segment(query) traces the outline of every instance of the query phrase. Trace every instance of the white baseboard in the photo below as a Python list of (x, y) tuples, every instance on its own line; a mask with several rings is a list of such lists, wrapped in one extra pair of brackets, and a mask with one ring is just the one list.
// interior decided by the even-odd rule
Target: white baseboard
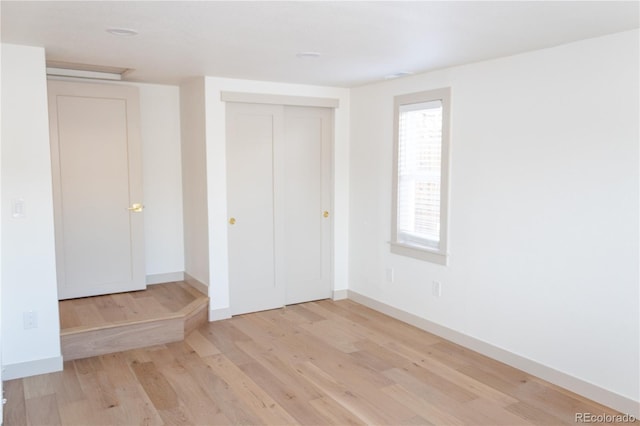
[(209, 295), (209, 291), (208, 286), (192, 276), (185, 272), (184, 275), (184, 281), (191, 286), (200, 292), (205, 295)]
[(335, 300), (341, 300), (346, 299), (348, 298), (349, 290), (345, 289), (341, 289), (343, 290), (334, 290), (333, 293), (332, 299)]
[(2, 367), (4, 370), (2, 374), (2, 380), (8, 380), (17, 379), (37, 375), (55, 372), (63, 370), (63, 359), (61, 355), (57, 357), (47, 358), (11, 364), (4, 364)]
[(184, 280), (184, 272), (181, 271), (177, 272), (146, 275), (146, 284), (151, 285), (163, 283), (175, 282)]
[(521, 370), (604, 405), (640, 419), (640, 402), (636, 401), (583, 380), (539, 363), (459, 332), (437, 324), (423, 318), (378, 301), (348, 289), (348, 298), (363, 305), (467, 348)]
[(210, 322), (227, 319), (231, 318), (231, 313), (230, 308), (222, 308), (220, 309), (210, 309), (209, 312), (209, 322)]

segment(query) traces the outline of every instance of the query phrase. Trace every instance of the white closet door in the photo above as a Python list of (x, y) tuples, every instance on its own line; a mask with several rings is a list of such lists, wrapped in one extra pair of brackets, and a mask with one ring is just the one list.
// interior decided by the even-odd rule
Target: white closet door
[(284, 233), (281, 264), (284, 269), (286, 296), (285, 304), (291, 304), (331, 297), (331, 223), (330, 170), (332, 130), (332, 110), (325, 108), (299, 107), (285, 107), (283, 199)]
[(282, 280), (276, 280), (275, 273), (274, 206), (274, 147), (282, 138), (282, 107), (263, 105), (228, 103), (226, 112), (227, 154), (228, 249), (231, 311), (233, 315), (275, 308), (283, 306), (284, 290)]
[(49, 81), (48, 85), (56, 242), (59, 299), (65, 299), (144, 289), (146, 285), (145, 281), (141, 152), (138, 93), (136, 88), (127, 86), (56, 81)]
[(332, 110), (324, 108), (292, 107), (273, 105), (227, 103), (227, 169), (228, 233), (230, 300), (232, 315), (281, 307), (285, 305), (331, 297), (331, 266), (330, 151), (332, 136)]

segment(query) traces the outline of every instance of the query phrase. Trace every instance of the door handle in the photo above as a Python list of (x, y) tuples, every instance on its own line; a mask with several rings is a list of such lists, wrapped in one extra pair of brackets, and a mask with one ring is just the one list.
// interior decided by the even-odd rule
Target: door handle
[(229, 223), (230, 225), (234, 225), (236, 223), (236, 219), (233, 217), (229, 219)]
[(329, 212), (328, 211), (324, 211), (323, 213), (323, 217), (326, 218), (330, 217), (329, 216)]
[(143, 205), (140, 203), (133, 203), (132, 206), (127, 209), (130, 211), (136, 213), (142, 212), (143, 208), (144, 210), (144, 205)]

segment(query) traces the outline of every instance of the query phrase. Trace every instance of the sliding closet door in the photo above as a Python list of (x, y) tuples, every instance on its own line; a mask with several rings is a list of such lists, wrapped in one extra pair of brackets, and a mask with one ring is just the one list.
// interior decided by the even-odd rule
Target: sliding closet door
[(281, 307), (285, 305), (331, 297), (331, 242), (330, 150), (332, 138), (332, 110), (324, 108), (292, 107), (273, 105), (227, 103), (227, 181), (229, 270), (231, 311), (233, 315)]
[(281, 261), (284, 272), (286, 299), (284, 304), (291, 304), (331, 297), (331, 219), (330, 174), (332, 130), (332, 110), (325, 108), (297, 107), (285, 107), (283, 200), (284, 230), (282, 257)]
[(227, 156), (228, 248), (231, 311), (233, 315), (275, 308), (283, 305), (284, 291), (282, 280), (276, 280), (275, 273), (274, 204), (274, 149), (282, 138), (282, 128), (283, 112), (282, 107), (265, 105), (232, 103), (228, 103), (226, 112)]

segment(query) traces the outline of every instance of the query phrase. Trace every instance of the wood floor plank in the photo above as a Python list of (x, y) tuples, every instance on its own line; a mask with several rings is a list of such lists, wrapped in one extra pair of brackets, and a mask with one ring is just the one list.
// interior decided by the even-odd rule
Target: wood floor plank
[[(450, 395), (446, 393), (442, 390), (428, 382), (426, 382), (414, 377), (410, 373), (398, 368), (394, 368), (383, 373), (388, 377), (391, 378), (395, 383), (405, 389), (417, 398), (421, 400), (427, 401), (439, 407), (445, 412), (454, 412), (458, 414), (461, 410), (464, 402), (467, 402), (473, 399), (461, 398), (460, 396)], [(426, 419), (431, 421), (427, 416)]]
[(148, 286), (149, 293), (152, 294), (155, 299), (170, 312), (176, 312), (182, 308), (180, 307), (187, 305), (192, 302), (195, 298), (192, 294), (180, 286), (158, 285)]
[(108, 424), (103, 412), (94, 410), (92, 403), (87, 399), (80, 400), (74, 401), (59, 406), (59, 413), (62, 425), (78, 426), (97, 425), (104, 425)]
[(354, 343), (365, 339), (366, 337), (345, 328), (337, 328), (334, 323), (329, 320), (325, 320), (323, 321), (318, 321), (308, 324), (304, 324), (300, 326), (303, 329), (314, 335), (327, 344), (343, 352), (348, 353), (354, 352), (358, 350)]
[(162, 373), (175, 391), (181, 403), (188, 412), (195, 424), (230, 424), (230, 420), (224, 414), (221, 408), (204, 392), (200, 386), (194, 386), (193, 381), (187, 370), (179, 361), (176, 360), (172, 363), (162, 368)]
[(209, 340), (202, 335), (199, 330), (195, 330), (186, 337), (185, 342), (192, 348), (193, 348), (200, 357), (204, 357), (221, 353), (219, 349)]
[(357, 417), (350, 411), (346, 409), (331, 398), (324, 395), (323, 397), (311, 400), (310, 403), (325, 420), (325, 421), (320, 424), (346, 425), (365, 425), (366, 423), (361, 419)]
[(81, 321), (76, 312), (70, 300), (68, 301), (63, 301), (59, 302), (59, 307), (60, 325), (61, 329), (77, 327), (82, 325)]
[(50, 375), (39, 375), (27, 377), (23, 381), (25, 399), (30, 399), (42, 396), (51, 395), (56, 391), (54, 379), (56, 374)]
[(15, 380), (10, 380), (3, 383), (5, 395), (7, 399), (7, 403), (4, 408), (3, 412), (4, 416), (4, 426), (20, 426), (26, 424), (27, 415), (24, 394), (24, 379), (17, 379)]
[(52, 376), (59, 406), (84, 399), (85, 397), (81, 387), (72, 361), (66, 361), (63, 365), (63, 371), (58, 373), (53, 373)]
[(554, 425), (564, 425), (575, 424), (574, 419), (567, 421), (567, 419), (561, 419), (540, 409), (520, 401), (505, 407), (505, 410), (515, 414), (533, 424), (541, 426)]
[[(511, 367), (412, 327), (349, 300), (334, 301), (324, 300), (239, 316), (198, 326), (185, 340), (66, 362), (62, 372), (5, 382), (5, 425), (54, 424), (86, 426), (101, 425), (210, 425), (214, 424), (273, 425), (305, 424), (312, 425), (558, 425), (575, 424), (575, 412), (617, 414), (615, 411)], [(147, 291), (116, 295), (106, 299), (89, 298), (61, 302), (61, 321), (67, 324), (85, 321), (91, 323), (126, 317), (147, 318), (153, 314), (174, 315), (180, 301), (198, 300), (198, 293), (183, 282)]]
[(32, 426), (57, 426), (62, 424), (59, 413), (55, 394), (50, 394), (27, 399), (26, 398), (27, 425)]
[(223, 321), (205, 324), (200, 330), (202, 335), (207, 339), (223, 354), (233, 360), (238, 364), (252, 361), (251, 357), (247, 356), (243, 351), (238, 348), (237, 342), (248, 341), (252, 339), (235, 326), (235, 319), (227, 321)]
[(102, 297), (96, 297), (96, 303), (95, 305), (98, 309), (102, 318), (102, 323), (107, 323), (121, 321), (126, 320), (127, 316), (124, 310), (124, 306), (119, 304), (114, 298), (113, 295), (109, 295)]
[(458, 416), (449, 410), (443, 409), (437, 404), (433, 404), (426, 399), (418, 397), (415, 393), (406, 389), (398, 384), (396, 384), (388, 387), (383, 388), (383, 392), (391, 398), (408, 407), (418, 414), (434, 424), (441, 425), (456, 425), (461, 426), (466, 424)]
[(104, 321), (97, 306), (96, 307), (95, 303), (90, 304), (86, 303), (80, 304), (71, 307), (82, 325), (91, 326), (96, 326), (104, 324)]
[(294, 305), (290, 305), (285, 308), (294, 312), (307, 321), (312, 323), (318, 321), (324, 320), (326, 318), (313, 312), (306, 307), (306, 304), (298, 304)]
[(119, 403), (114, 417), (120, 419), (118, 424), (125, 424), (128, 422), (139, 424), (152, 425), (158, 425), (163, 423), (162, 419), (131, 368), (124, 353), (116, 353), (107, 355), (101, 357), (102, 364), (104, 371), (108, 373), (111, 382), (115, 389), (117, 399)]
[(261, 423), (258, 417), (248, 406), (244, 405), (240, 399), (225, 381), (215, 374), (212, 370), (194, 350), (184, 343), (175, 343), (167, 345), (176, 358), (189, 374), (195, 385), (200, 386), (209, 398), (214, 401), (221, 410), (224, 416), (229, 419), (230, 424), (257, 425)]
[(263, 389), (281, 406), (295, 419), (296, 423), (311, 425), (317, 425), (325, 423), (326, 420), (316, 412), (310, 404), (304, 392), (298, 392), (297, 387), (291, 386), (291, 382), (283, 382), (270, 372), (271, 371), (260, 363), (257, 362), (244, 364), (239, 368), (259, 386)]
[(131, 366), (132, 369), (151, 401), (158, 410), (169, 410), (178, 407), (178, 398), (175, 391), (164, 376), (160, 373), (153, 362), (145, 362), (141, 363), (134, 361)]
[(211, 367), (213, 372), (223, 380), (240, 395), (245, 396), (243, 402), (251, 408), (258, 416), (263, 424), (296, 424), (295, 419), (288, 413), (266, 392), (257, 385), (252, 379), (245, 375), (239, 367), (232, 362), (224, 355), (220, 354), (203, 358), (206, 363)]
[(529, 426), (534, 424), (526, 419), (515, 414), (507, 410), (502, 406), (493, 401), (482, 398), (479, 398), (464, 404), (466, 409), (473, 414), (465, 419), (467, 423), (472, 420), (484, 419), (477, 422), (479, 424), (484, 424), (488, 426)]
[(240, 342), (239, 346), (249, 354), (250, 353), (253, 359), (262, 365), (276, 377), (280, 381), (287, 384), (289, 391), (296, 395), (299, 399), (308, 401), (320, 398), (324, 395), (316, 388), (306, 381), (300, 381), (296, 369), (296, 365), (285, 361), (283, 358), (274, 353), (273, 348), (266, 348), (262, 347), (256, 342), (250, 341), (248, 342)]
[[(397, 423), (403, 419), (407, 419), (412, 417), (416, 414), (397, 403), (386, 398), (380, 393), (378, 389), (363, 389), (353, 390), (341, 382), (338, 379), (323, 371), (311, 362), (306, 362), (298, 365), (297, 368), (301, 376), (308, 380), (337, 402), (343, 407), (368, 424), (392, 424)], [(380, 405), (381, 399), (385, 399), (384, 403)]]
[(141, 308), (137, 303), (135, 298), (133, 297), (131, 293), (119, 293), (111, 295), (111, 298), (117, 303), (127, 319), (145, 318), (144, 312)]

